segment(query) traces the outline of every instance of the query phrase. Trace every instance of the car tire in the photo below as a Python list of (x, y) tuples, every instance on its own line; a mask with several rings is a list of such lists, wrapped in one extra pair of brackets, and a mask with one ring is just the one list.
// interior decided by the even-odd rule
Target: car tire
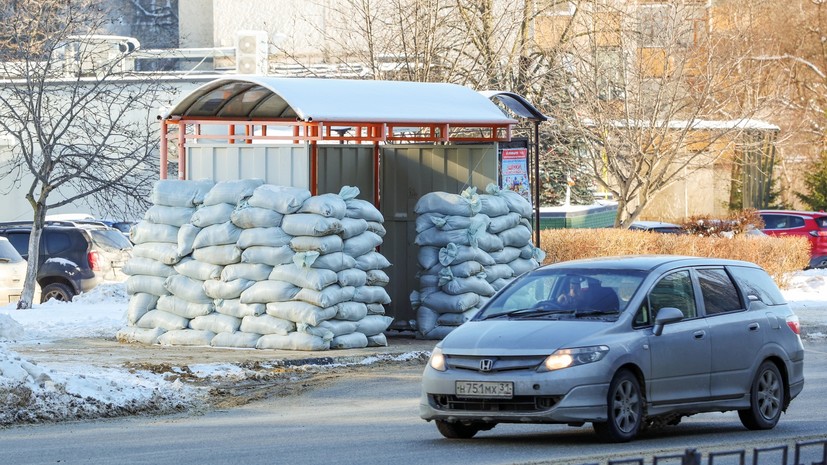
[(784, 409), (785, 389), (783, 379), (779, 370), (774, 363), (766, 361), (761, 364), (751, 385), (750, 396), (750, 408), (738, 411), (741, 422), (748, 430), (762, 430), (771, 429), (777, 424)]
[(436, 420), (435, 422), (438, 430), (445, 438), (452, 439), (469, 439), (482, 429), (480, 427), (473, 424), (466, 424), (455, 422), (449, 422), (441, 420)]
[(600, 439), (606, 442), (627, 442), (633, 439), (640, 431), (644, 423), (643, 410), (643, 403), (644, 399), (639, 382), (635, 375), (626, 369), (617, 373), (610, 384), (607, 400), (607, 422), (593, 422), (594, 430)]
[(42, 288), (41, 295), (41, 302), (46, 302), (49, 300), (53, 300), (69, 302), (76, 295), (74, 291), (70, 286), (60, 283), (52, 283)]

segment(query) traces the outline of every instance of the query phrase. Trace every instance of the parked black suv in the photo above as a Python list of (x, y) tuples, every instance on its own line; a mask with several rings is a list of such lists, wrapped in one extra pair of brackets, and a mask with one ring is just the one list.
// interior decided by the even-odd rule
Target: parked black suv
[[(132, 243), (119, 231), (97, 222), (47, 221), (41, 239), (39, 263), (37, 280), (41, 288), (41, 302), (51, 299), (69, 301), (77, 294), (88, 291), (104, 281), (124, 281), (126, 277), (121, 270), (123, 265), (131, 256)], [(23, 258), (28, 259), (28, 245), (32, 226), (32, 222), (0, 223), (0, 236), (6, 237)]]

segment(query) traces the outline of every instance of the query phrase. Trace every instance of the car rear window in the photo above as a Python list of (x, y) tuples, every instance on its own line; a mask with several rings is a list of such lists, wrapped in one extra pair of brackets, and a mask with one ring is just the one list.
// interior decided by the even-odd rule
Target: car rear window
[(23, 261), (23, 259), (21, 256), (8, 240), (0, 240), (0, 262), (11, 263), (15, 263)]
[(728, 268), (739, 285), (745, 293), (747, 300), (758, 300), (767, 305), (780, 305), (786, 302), (775, 283), (772, 279), (764, 270), (760, 269), (747, 267), (734, 266)]
[(98, 247), (105, 250), (121, 250), (131, 248), (132, 246), (128, 239), (119, 231), (112, 229), (93, 229), (89, 230), (93, 243)]

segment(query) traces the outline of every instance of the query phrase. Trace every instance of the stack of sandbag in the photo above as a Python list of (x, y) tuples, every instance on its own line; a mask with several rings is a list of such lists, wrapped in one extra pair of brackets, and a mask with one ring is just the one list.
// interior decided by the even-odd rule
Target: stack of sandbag
[(522, 273), (537, 268), (542, 260), (541, 251), (532, 245), (531, 205), (517, 193), (500, 189), (492, 184), (487, 187), (486, 194), (477, 194), (476, 188), (468, 188), (459, 195), (442, 192), (432, 192), (421, 197), (415, 206), (418, 254), (420, 288), (411, 294), (411, 303), (417, 314), (417, 330), (419, 336), (428, 339), (441, 339), (456, 327), (469, 320), (496, 292)]
[(127, 314), (128, 326), (119, 333), (119, 339), (153, 344), (167, 331), (186, 328), (188, 324), (188, 319), (167, 311), (165, 305), (157, 305), (171, 299), (171, 293), (166, 285), (168, 279), (177, 275), (175, 267), (186, 253), (179, 248), (179, 237), (189, 225), (196, 208), (202, 204), (206, 195), (215, 184), (211, 181), (200, 181), (184, 182), (176, 180), (160, 180), (154, 186), (150, 197), (154, 205), (146, 212), (144, 219), (131, 230), (130, 239), (134, 243), (133, 256), (124, 266), (124, 272), (130, 275), (125, 284), (130, 298)]
[[(364, 347), (368, 345), (387, 345), (384, 332), (393, 320), (384, 315), (384, 306), (391, 301), (384, 289), (389, 279), (382, 269), (390, 265), (375, 249), (383, 242), (383, 218), (372, 204), (356, 198), (359, 189), (345, 187), (340, 194), (328, 194), (312, 197), (307, 189), (265, 185), (260, 179), (218, 182), (206, 194), (188, 222), (178, 228), (174, 264), (161, 284), (165, 294), (157, 299), (156, 310), (180, 318), (162, 322), (163, 334), (155, 339), (161, 344), (305, 350)], [(132, 337), (135, 329), (127, 327), (121, 339), (148, 342), (149, 338)], [(150, 321), (139, 321), (129, 325), (148, 329)]]

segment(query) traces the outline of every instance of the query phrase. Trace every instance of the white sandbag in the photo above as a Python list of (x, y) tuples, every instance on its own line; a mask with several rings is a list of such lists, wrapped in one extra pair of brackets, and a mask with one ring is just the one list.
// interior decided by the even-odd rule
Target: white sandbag
[(368, 346), (368, 339), (364, 334), (357, 332), (336, 336), (330, 341), (330, 349), (343, 349), (364, 348)]
[(193, 244), (194, 249), (231, 244), (236, 244), (242, 230), (231, 222), (227, 222), (208, 226), (203, 228), (197, 235)]
[(225, 266), (221, 273), (221, 280), (229, 282), (238, 279), (244, 279), (254, 281), (261, 281), (267, 279), (274, 267), (266, 264), (242, 263), (238, 264), (233, 264)]
[(540, 248), (536, 247), (532, 244), (528, 244), (520, 249), (520, 258), (529, 259), (535, 259), (540, 265), (544, 262), (546, 257), (546, 253)]
[(240, 297), (240, 302), (245, 304), (254, 303), (261, 303), (282, 302), (289, 301), (296, 297), (300, 289), (292, 284), (281, 281), (274, 281), (269, 280), (257, 282), (243, 292)]
[(166, 278), (158, 276), (133, 275), (128, 277), (125, 283), (126, 291), (128, 295), (133, 295), (141, 293), (149, 294), (158, 296), (167, 295), (170, 293), (164, 285)]
[(169, 292), (177, 297), (192, 303), (212, 303), (212, 298), (206, 295), (203, 287), (204, 281), (197, 280), (181, 275), (174, 275), (166, 278), (164, 285)]
[(270, 209), (285, 215), (294, 213), (300, 209), (304, 201), (311, 197), (310, 191), (303, 188), (282, 186), (266, 185), (267, 184), (257, 187), (247, 202), (250, 206)]
[(258, 340), (261, 336), (261, 334), (243, 332), (241, 331), (234, 332), (227, 332), (217, 333), (210, 343), (211, 346), (215, 347), (238, 348), (245, 348), (254, 349)]
[(133, 325), (145, 314), (150, 310), (154, 309), (159, 299), (159, 296), (146, 293), (136, 293), (130, 297), (127, 312), (127, 320), (128, 324)]
[(438, 262), (445, 266), (462, 263), (468, 261), (474, 261), (478, 262), (484, 266), (492, 265), (496, 263), (489, 253), (479, 248), (474, 247), (462, 246), (454, 244), (449, 244), (439, 250), (439, 257)]
[(268, 314), (255, 316), (247, 316), (242, 319), (240, 329), (245, 332), (258, 333), (263, 335), (268, 334), (278, 334), (285, 335), (296, 330), (296, 326), (294, 322), (284, 319), (272, 316)]
[(388, 286), (390, 277), (384, 271), (380, 270), (368, 270), (366, 273), (366, 280), (365, 284), (372, 286)]
[(177, 207), (193, 207), (202, 203), (207, 192), (212, 188), (215, 183), (211, 180), (191, 180), (163, 179), (155, 182), (150, 197), (151, 202), (156, 205), (161, 205)]
[(190, 320), (186, 318), (161, 310), (155, 309), (147, 312), (136, 324), (137, 327), (146, 328), (161, 328), (168, 331), (187, 328)]
[(371, 203), (362, 199), (354, 199), (346, 201), (347, 208), (346, 217), (363, 219), (369, 222), (384, 223), (384, 218), (379, 210)]
[(463, 216), (444, 215), (439, 213), (431, 212), (416, 216), (416, 232), (420, 233), (433, 228), (444, 231), (453, 230), (465, 230), (471, 228), (471, 217)]
[(516, 192), (506, 189), (501, 189), (495, 184), (492, 183), (485, 187), (486, 193), (502, 197), (507, 202), (510, 212), (515, 212), (526, 218), (530, 218), (533, 213), (531, 204), (523, 196)]
[[(419, 266), (423, 269), (429, 269), (440, 263), (440, 248), (432, 246), (420, 246), (417, 253), (417, 259)], [(453, 258), (451, 258), (452, 262)]]
[(359, 235), (368, 230), (368, 222), (360, 218), (344, 218), (340, 220), (342, 227), (340, 234), (343, 239), (346, 240)]
[(158, 338), (158, 344), (165, 346), (209, 346), (212, 340), (215, 336), (214, 332), (204, 330), (188, 329), (172, 330), (165, 333)]
[(341, 252), (343, 249), (343, 240), (337, 235), (329, 235), (321, 237), (305, 236), (298, 236), (293, 238), (290, 243), (291, 249), (296, 252), (309, 251), (316, 251), (322, 254), (327, 254), (337, 252)]
[(445, 338), (449, 334), (457, 327), (453, 326), (447, 326), (437, 325), (431, 330), (426, 333), (420, 332), (420, 338), (428, 340), (440, 340)]
[(249, 280), (240, 278), (229, 281), (219, 280), (211, 280), (203, 282), (203, 288), (206, 295), (213, 299), (238, 299), (243, 291), (252, 286), (256, 281)]
[(357, 302), (370, 303), (391, 304), (391, 299), (384, 287), (378, 286), (363, 286), (355, 288), (353, 300)]
[(357, 302), (342, 302), (336, 306), (337, 312), (335, 318), (339, 320), (352, 321), (357, 321), (363, 319), (368, 313), (367, 306), (365, 303)]
[(319, 291), (337, 282), (338, 278), (337, 273), (333, 271), (324, 269), (301, 267), (301, 268), (292, 263), (274, 267), (269, 276), (270, 280), (284, 281), (292, 284), (298, 287), (311, 289)]
[(356, 287), (365, 286), (367, 283), (367, 274), (365, 271), (357, 269), (350, 269), (346, 270), (343, 270), (337, 273), (338, 283), (341, 287), (351, 286)]
[(293, 322), (316, 326), (323, 321), (334, 318), (338, 310), (335, 306), (326, 308), (322, 308), (303, 301), (289, 301), (285, 302), (271, 302), (266, 305), (266, 310), (267, 314), (279, 318), (285, 319)]
[(446, 269), (449, 269), (452, 276), (465, 278), (478, 275), (487, 268), (478, 262), (471, 260), (467, 261), (445, 267), (444, 265), (438, 264), (424, 272), (427, 274), (438, 275)]
[(145, 221), (141, 221), (131, 228), (129, 235), (131, 241), (135, 244), (139, 244), (149, 242), (166, 242), (173, 243), (177, 242), (178, 231), (179, 227), (163, 224), (158, 224)]
[(318, 214), (310, 213), (296, 213), (298, 214), (287, 215), (283, 218), (281, 226), (285, 233), (295, 236), (311, 236), (318, 237), (341, 233), (344, 229), (340, 219), (327, 217)]
[(251, 206), (245, 201), (240, 204), (232, 213), (231, 218), (232, 223), (241, 228), (268, 228), (280, 226), (283, 215), (273, 210), (269, 209)]
[(357, 331), (366, 335), (370, 336), (382, 333), (388, 328), (393, 321), (392, 317), (380, 315), (369, 315), (357, 322)]
[(469, 234), (467, 229), (455, 230), (441, 230), (434, 228), (430, 228), (416, 235), (414, 243), (420, 246), (427, 246), (444, 247), (452, 243), (458, 245), (468, 246), (470, 242)]
[(236, 205), (253, 195), (255, 189), (263, 185), (264, 181), (261, 179), (243, 179), (239, 180), (222, 181), (215, 184), (205, 196), (203, 204), (208, 206), (222, 203), (226, 203)]
[(289, 244), (293, 236), (289, 235), (280, 227), (271, 227), (269, 228), (256, 228), (244, 229), (240, 235), (237, 244), (240, 248), (245, 249), (256, 246), (280, 247)]
[(311, 197), (303, 202), (302, 207), (297, 211), (300, 213), (310, 213), (320, 215), (325, 217), (341, 219), (344, 218), (347, 211), (347, 206), (344, 200), (337, 194), (328, 193)]
[(212, 302), (206, 303), (195, 303), (189, 302), (179, 297), (169, 295), (160, 297), (156, 305), (157, 309), (167, 312), (189, 319), (209, 314), (214, 311), (214, 305)]
[(385, 313), (385, 308), (382, 304), (376, 303), (368, 303), (366, 305), (368, 312), (369, 315), (384, 315)]
[(420, 288), (434, 287), (438, 287), (440, 284), (440, 275), (438, 274), (427, 273), (421, 274), (417, 273), (417, 277), (419, 280)]
[(508, 278), (501, 278), (490, 282), (493, 288), (497, 291), (501, 290), (503, 288), (510, 283), (512, 279)]
[(166, 277), (176, 273), (173, 267), (153, 259), (142, 257), (131, 257), (124, 265), (122, 269), (123, 273), (127, 275), (138, 275)]
[(265, 313), (267, 307), (262, 303), (257, 303), (245, 304), (240, 302), (240, 299), (218, 299), (215, 303), (215, 311), (227, 315), (239, 318), (242, 318), (246, 316), (257, 316)]
[(221, 203), (213, 205), (199, 207), (193, 214), (190, 223), (197, 227), (202, 228), (231, 221), (231, 216), (236, 206), (235, 204), (225, 203)]
[(539, 263), (533, 259), (524, 259), (520, 258), (508, 263), (508, 264), (514, 271), (514, 276), (519, 276), (524, 273), (531, 271), (539, 267)]
[(385, 228), (381, 223), (372, 221), (367, 221), (368, 226), (367, 230), (372, 232), (376, 234), (381, 237), (385, 236), (387, 232)]
[(474, 293), (483, 296), (492, 296), (496, 291), (486, 279), (478, 277), (474, 277), (464, 278), (454, 277), (441, 285), (441, 288), (445, 293), (453, 295), (462, 295), (468, 293)]
[(190, 329), (203, 330), (215, 333), (226, 332), (234, 332), (238, 330), (241, 324), (242, 319), (219, 313), (212, 313), (207, 315), (196, 317), (189, 322)]
[(502, 232), (497, 235), (502, 241), (504, 246), (508, 246), (520, 248), (531, 243), (532, 235), (531, 230), (522, 225), (519, 225), (515, 227)]
[(490, 283), (500, 279), (506, 279), (514, 277), (514, 272), (512, 268), (505, 264), (497, 264), (491, 266), (485, 267), (486, 280)]
[(443, 192), (432, 192), (424, 195), (416, 202), (414, 209), (415, 213), (419, 214), (432, 213), (439, 213), (445, 215), (465, 216), (470, 217), (479, 212), (480, 206), (478, 196), (465, 196)]
[(334, 337), (346, 334), (354, 333), (358, 325), (357, 322), (332, 319), (323, 321), (318, 326), (318, 328), (326, 329), (332, 333)]
[(419, 306), (416, 311), (417, 332), (423, 336), (427, 334), (435, 328), (437, 324), (437, 320), (440, 315), (441, 314), (425, 306)]
[(264, 335), (258, 340), (256, 347), (258, 349), (304, 350), (307, 351), (315, 351), (328, 350), (330, 347), (330, 342), (316, 336), (301, 332), (292, 332), (285, 336), (276, 334)]
[[(314, 268), (326, 269), (338, 272), (344, 270), (355, 268), (357, 264), (357, 262), (355, 258), (342, 252), (335, 252), (329, 254), (319, 255), (311, 262), (310, 266)], [(301, 266), (302, 266), (302, 263), (296, 263)], [(297, 253), (297, 257), (302, 253)], [(315, 253), (313, 252), (305, 252), (308, 253)]]
[(495, 261), (498, 264), (506, 264), (521, 257), (521, 249), (514, 247), (505, 247), (499, 251), (491, 252), (490, 255)]
[(441, 292), (435, 292), (422, 297), (422, 306), (429, 308), (439, 313), (461, 313), (479, 304), (480, 298), (479, 294), (469, 293), (458, 295), (452, 295)]
[(437, 320), (437, 324), (441, 326), (459, 326), (468, 321), (472, 318), (479, 312), (479, 308), (475, 307), (466, 311), (462, 313), (447, 313), (441, 314)]
[(160, 336), (166, 332), (163, 328), (142, 328), (135, 326), (128, 326), (119, 330), (116, 334), (116, 340), (120, 343), (139, 343), (149, 345), (156, 344)]
[(353, 300), (356, 289), (352, 287), (341, 287), (337, 284), (333, 284), (320, 291), (311, 289), (303, 288), (295, 295), (295, 299), (299, 300), (324, 308), (332, 307), (339, 303), (346, 301)]
[(193, 250), (193, 246), (195, 239), (201, 230), (202, 229), (192, 224), (185, 224), (180, 227), (177, 236), (177, 252), (180, 257), (184, 257), (190, 255)]
[(289, 245), (272, 247), (268, 246), (254, 246), (247, 248), (242, 252), (241, 259), (241, 263), (258, 264), (262, 264), (270, 266), (276, 266), (293, 262), (292, 261), (295, 253)]
[(167, 265), (175, 265), (180, 259), (177, 250), (177, 243), (151, 242), (145, 242), (147, 243), (138, 244), (133, 247), (132, 252), (133, 257), (140, 257), (152, 259)]
[(326, 341), (330, 341), (334, 338), (334, 334), (328, 329), (305, 324), (300, 322), (297, 326), (297, 331), (319, 337)]
[(371, 336), (367, 336), (368, 343), (367, 347), (384, 347), (388, 346), (387, 338), (384, 333), (381, 333), (376, 335)]
[(339, 192), (339, 196), (346, 202), (354, 199), (358, 197), (360, 193), (360, 189), (355, 186), (343, 186)]
[(183, 207), (172, 207), (160, 205), (154, 205), (148, 209), (144, 216), (144, 220), (148, 221), (152, 223), (170, 225), (179, 227), (190, 222), (191, 217), (195, 211), (195, 208)]
[(383, 269), (392, 265), (381, 253), (373, 251), (355, 258), (356, 258), (356, 268), (365, 271), (377, 269)]
[(508, 214), (497, 217), (491, 217), (487, 229), (491, 234), (496, 234), (517, 226), (520, 223), (521, 217), (517, 212), (509, 212)]
[(224, 244), (226, 245), (211, 246), (209, 247), (197, 248), (193, 250), (192, 257), (200, 261), (217, 265), (227, 265), (240, 262), (241, 258), (241, 250), (234, 244)]
[(505, 198), (495, 195), (481, 194), (479, 198), (481, 206), (479, 213), (486, 215), (492, 218), (509, 214), (509, 206)]
[(203, 281), (219, 279), (223, 270), (223, 266), (202, 262), (185, 256), (178, 264), (174, 265), (174, 269), (177, 273), (193, 279)]
[(343, 241), (343, 252), (354, 257), (358, 257), (374, 250), (383, 243), (383, 239), (374, 233), (367, 231), (359, 235)]

